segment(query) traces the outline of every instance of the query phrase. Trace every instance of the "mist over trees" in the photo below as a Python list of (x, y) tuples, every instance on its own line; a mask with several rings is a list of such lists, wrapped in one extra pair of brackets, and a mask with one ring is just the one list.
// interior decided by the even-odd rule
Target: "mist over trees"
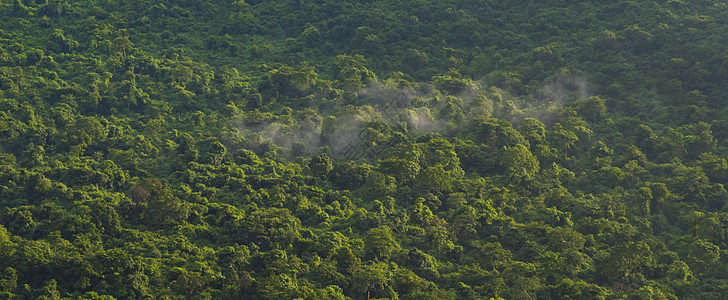
[(385, 1), (114, 1), (0, 0), (0, 299), (723, 299), (727, 288), (728, 156), (728, 10), (722, 1)]

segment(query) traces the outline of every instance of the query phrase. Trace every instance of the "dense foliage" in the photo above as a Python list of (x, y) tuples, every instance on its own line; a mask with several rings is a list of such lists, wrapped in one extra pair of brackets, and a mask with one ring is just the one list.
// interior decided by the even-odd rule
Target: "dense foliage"
[(728, 5), (718, 0), (597, 1), (377, 0), (355, 2), (326, 0), (234, 1), (0, 0), (0, 298), (5, 299), (551, 299), (723, 299), (728, 291), (728, 161)]

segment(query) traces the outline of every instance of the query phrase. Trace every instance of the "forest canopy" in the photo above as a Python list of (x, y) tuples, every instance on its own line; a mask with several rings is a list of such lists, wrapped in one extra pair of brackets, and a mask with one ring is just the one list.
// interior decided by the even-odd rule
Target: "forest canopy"
[(228, 1), (0, 0), (0, 299), (723, 299), (728, 291), (728, 193), (724, 186), (728, 181), (728, 6), (718, 0), (622, 1), (418, 1), (244, 0)]

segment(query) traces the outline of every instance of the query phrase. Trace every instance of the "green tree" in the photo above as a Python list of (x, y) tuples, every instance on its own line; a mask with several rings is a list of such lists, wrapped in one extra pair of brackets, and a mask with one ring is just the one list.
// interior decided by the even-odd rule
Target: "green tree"
[(606, 114), (607, 110), (605, 100), (597, 96), (593, 96), (585, 100), (581, 100), (574, 103), (573, 104), (576, 108), (578, 112), (579, 116), (583, 117), (586, 120), (592, 122), (599, 122), (603, 120)]
[(261, 91), (265, 91), (269, 96), (275, 99), (283, 97), (300, 97), (308, 95), (312, 93), (312, 89), (319, 81), (318, 75), (315, 71), (315, 67), (307, 65), (303, 65), (295, 69), (288, 66), (283, 66), (277, 69), (270, 71), (266, 76), (266, 80), (261, 87)]
[(57, 284), (56, 280), (52, 279), (44, 283), (43, 287), (39, 289), (38, 293), (39, 295), (36, 299), (43, 300), (54, 300), (61, 299), (60, 293), (57, 289)]
[(533, 146), (545, 143), (546, 139), (546, 129), (544, 124), (540, 121), (536, 119), (530, 118), (524, 118), (518, 128), (518, 130), (523, 137)]
[(540, 270), (546, 278), (546, 281), (552, 283), (559, 280), (564, 275), (562, 275), (566, 267), (564, 258), (558, 255), (560, 254), (549, 251), (541, 254), (538, 259), (539, 265)]
[(241, 235), (241, 241), (251, 241), (262, 247), (269, 248), (279, 245), (287, 245), (292, 243), (302, 236), (299, 231), (301, 227), (301, 223), (299, 219), (292, 215), (289, 209), (269, 208), (252, 212), (242, 220), (242, 226), (239, 235)]
[(572, 131), (565, 129), (560, 123), (556, 123), (547, 133), (547, 137), (551, 145), (560, 150), (564, 155), (568, 155), (568, 151), (579, 139), (576, 134)]
[[(206, 146), (201, 148), (203, 155), (203, 161), (213, 165), (220, 165), (227, 154), (227, 148), (220, 141), (215, 138), (211, 138), (201, 143)], [(190, 151), (189, 149), (184, 151)]]
[(601, 272), (606, 278), (620, 290), (626, 290), (642, 286), (647, 279), (645, 275), (649, 274), (650, 268), (654, 266), (653, 253), (647, 243), (641, 242), (628, 242), (614, 247), (610, 249), (609, 254), (602, 263)]
[(179, 268), (180, 273), (175, 281), (175, 285), (180, 292), (188, 299), (192, 299), (194, 295), (198, 294), (202, 288), (206, 285), (206, 280), (200, 272), (192, 272)]
[(523, 145), (518, 145), (511, 147), (506, 147), (503, 151), (500, 157), (500, 163), (505, 169), (506, 175), (512, 180), (526, 180), (532, 178), (539, 170), (539, 162), (535, 156)]
[(144, 221), (147, 225), (168, 226), (166, 227), (180, 224), (186, 221), (190, 213), (190, 209), (189, 205), (174, 195), (167, 185), (156, 178), (149, 178), (128, 190), (127, 194), (131, 201), (127, 202), (123, 204), (126, 210)]
[(17, 287), (17, 283), (18, 277), (17, 271), (11, 267), (6, 267), (0, 274), (0, 295), (11, 298)]
[(429, 167), (421, 172), (415, 179), (414, 186), (420, 195), (427, 193), (432, 193), (436, 195), (441, 195), (452, 190), (452, 181), (451, 176), (452, 172), (445, 171), (442, 165), (437, 165), (433, 167)]
[(381, 262), (369, 265), (364, 265), (360, 271), (355, 274), (352, 279), (352, 289), (356, 296), (357, 295), (366, 296), (367, 300), (371, 299), (373, 293), (378, 296), (386, 290), (390, 285), (392, 275), (388, 265), (386, 263)]
[(403, 268), (399, 268), (394, 271), (393, 278), (393, 283), (397, 292), (398, 292), (404, 296), (411, 295), (415, 295), (421, 292), (426, 291), (429, 286), (429, 282), (426, 280), (418, 276), (410, 270)]
[(376, 228), (370, 229), (367, 233), (365, 240), (366, 249), (374, 258), (386, 260), (397, 250), (400, 248), (399, 243), (395, 239), (390, 228), (387, 226), (381, 226)]
[(340, 81), (345, 90), (356, 91), (365, 85), (378, 80), (375, 74), (365, 67), (366, 61), (363, 55), (337, 55), (334, 61), (336, 79)]
[(324, 153), (325, 154), (320, 154), (312, 158), (309, 163), (308, 166), (312, 173), (315, 178), (325, 179), (333, 168), (332, 163), (328, 155)]
[(95, 117), (79, 117), (67, 126), (65, 132), (65, 138), (71, 146), (80, 145), (84, 147), (90, 145), (95, 142), (100, 142), (106, 137), (106, 130), (99, 120)]
[(350, 275), (356, 273), (361, 267), (361, 259), (356, 256), (349, 247), (344, 247), (337, 249), (334, 258), (337, 262), (338, 267), (341, 273)]
[(112, 235), (118, 234), (122, 229), (120, 218), (116, 210), (112, 207), (99, 201), (94, 203), (91, 207), (90, 214), (92, 221), (100, 232)]
[(515, 130), (510, 122), (494, 118), (487, 119), (481, 118), (473, 118), (474, 126), (473, 131), (476, 135), (475, 141), (476, 140), (493, 148), (498, 149), (504, 146), (511, 147), (518, 145), (530, 146), (521, 134)]

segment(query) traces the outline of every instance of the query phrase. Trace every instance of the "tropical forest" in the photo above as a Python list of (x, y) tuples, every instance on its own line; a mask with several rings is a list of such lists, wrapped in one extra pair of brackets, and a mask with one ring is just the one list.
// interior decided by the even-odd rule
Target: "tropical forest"
[(515, 0), (161, 0), (0, 0), (0, 299), (271, 299), (334, 300), (501, 299), (726, 299), (728, 295), (728, 36), (728, 3), (720, 0)]

